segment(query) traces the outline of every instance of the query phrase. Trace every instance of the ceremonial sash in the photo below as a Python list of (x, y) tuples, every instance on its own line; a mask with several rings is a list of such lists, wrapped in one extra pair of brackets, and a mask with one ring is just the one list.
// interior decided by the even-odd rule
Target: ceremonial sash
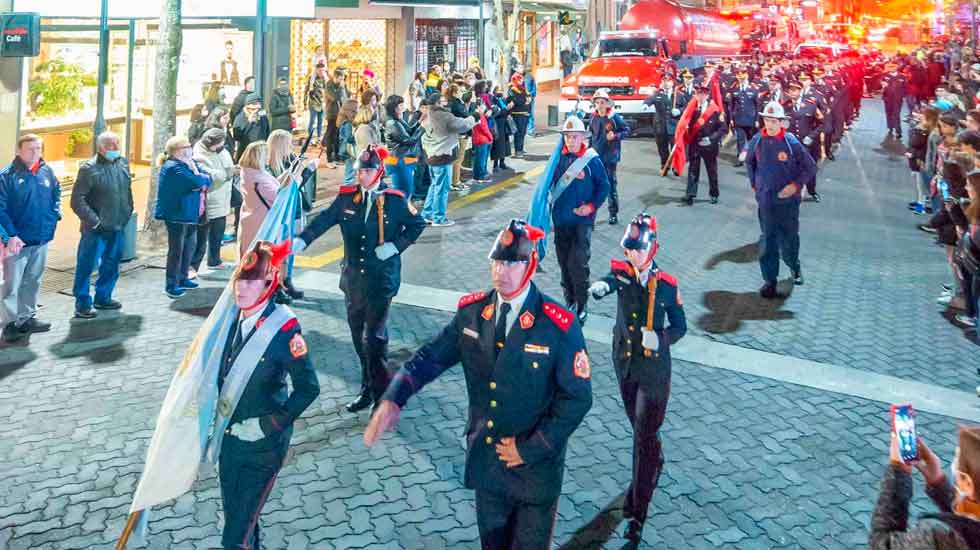
[(553, 209), (555, 202), (562, 193), (566, 190), (592, 159), (598, 157), (598, 153), (593, 148), (588, 148), (583, 155), (575, 160), (567, 169), (563, 175), (559, 177), (557, 184), (549, 194), (549, 206)]
[(692, 139), (704, 125), (712, 115), (721, 111), (717, 104), (713, 102), (709, 102), (708, 106), (702, 114), (696, 119), (694, 127), (691, 129), (690, 136)]
[(260, 360), (268, 348), (273, 339), (285, 323), (296, 317), (289, 307), (278, 305), (271, 315), (262, 322), (244, 344), (224, 380), (218, 401), (211, 435), (209, 439), (205, 456), (205, 461), (217, 464), (222, 439), (243, 392)]

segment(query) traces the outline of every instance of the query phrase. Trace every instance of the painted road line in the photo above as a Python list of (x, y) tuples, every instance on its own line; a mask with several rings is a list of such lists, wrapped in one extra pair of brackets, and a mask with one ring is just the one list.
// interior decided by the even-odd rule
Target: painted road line
[[(980, 422), (980, 401), (973, 394), (929, 384), (852, 368), (824, 363), (721, 343), (700, 336), (688, 335), (671, 348), (671, 355), (676, 359), (700, 365), (885, 403), (912, 402), (918, 410), (974, 422)], [(402, 284), (394, 302), (399, 304), (453, 313), (463, 292), (406, 284)], [(296, 285), (301, 288), (339, 294), (339, 274), (320, 272), (305, 272), (296, 277)], [(592, 314), (583, 331), (586, 339), (610, 346), (614, 320), (608, 317)]]
[[(448, 204), (447, 211), (453, 211), (470, 205), (523, 183), (526, 179), (535, 177), (543, 173), (544, 165), (540, 165), (535, 168), (479, 190), (457, 198)], [(294, 265), (300, 267), (318, 269), (338, 261), (344, 257), (344, 251), (342, 246), (337, 246), (321, 254), (314, 256), (298, 255), (294, 257)]]

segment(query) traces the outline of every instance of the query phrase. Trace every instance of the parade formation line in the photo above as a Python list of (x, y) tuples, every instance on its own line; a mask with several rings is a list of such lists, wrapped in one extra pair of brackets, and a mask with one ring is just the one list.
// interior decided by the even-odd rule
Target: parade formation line
[[(671, 348), (671, 355), (675, 359), (713, 368), (721, 369), (884, 403), (914, 402), (918, 410), (973, 422), (980, 422), (980, 405), (973, 394), (934, 385), (842, 366), (819, 362), (712, 341), (707, 338), (689, 334)], [(398, 304), (446, 312), (455, 312), (462, 292), (403, 283), (398, 294), (393, 301)], [(339, 274), (320, 272), (304, 272), (296, 277), (296, 285), (304, 289), (339, 294)], [(599, 315), (592, 315), (583, 329), (585, 339), (610, 346), (614, 319)]]
[[(516, 186), (528, 179), (540, 175), (545, 166), (541, 165), (497, 183), (471, 193), (459, 197), (448, 204), (447, 211), (453, 211), (470, 205)], [(296, 266), (306, 268), (319, 269), (336, 262), (343, 258), (344, 254), (343, 246), (341, 245), (330, 249), (320, 255), (310, 256), (298, 255), (293, 259)]]

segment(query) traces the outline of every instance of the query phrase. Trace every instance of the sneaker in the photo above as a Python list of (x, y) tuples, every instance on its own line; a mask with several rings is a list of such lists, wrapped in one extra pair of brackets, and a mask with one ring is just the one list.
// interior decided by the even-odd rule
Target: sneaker
[(174, 288), (165, 290), (165, 294), (172, 299), (176, 299), (180, 298), (186, 294), (185, 289), (178, 287)]
[(719, 201), (718, 197), (710, 197), (710, 204), (715, 205), (717, 205)]
[(101, 303), (95, 303), (93, 307), (97, 310), (118, 310), (122, 308), (121, 302), (111, 299), (107, 302)]
[(925, 212), (925, 207), (920, 203), (916, 203), (916, 205), (913, 209), (913, 213), (917, 215), (923, 215)]
[(955, 321), (960, 324), (972, 328), (977, 326), (977, 322), (976, 318), (961, 314), (955, 316)]
[(953, 299), (955, 295), (951, 294), (943, 294), (938, 297), (936, 301), (940, 305), (949, 305)]
[(91, 319), (96, 317), (97, 313), (94, 309), (90, 307), (91, 308), (80, 310), (76, 309), (74, 314), (74, 318), (81, 319)]
[(618, 219), (617, 215), (614, 214), (609, 216), (608, 223), (610, 225), (617, 225), (618, 223)]
[(909, 210), (914, 210), (919, 204), (919, 203), (915, 201), (907, 203), (907, 206)]
[(48, 332), (52, 327), (51, 323), (40, 321), (35, 318), (31, 318), (23, 324), (18, 327), (22, 333), (37, 333)]
[(794, 285), (798, 286), (802, 286), (804, 284), (804, 280), (802, 274), (801, 269), (796, 269), (798, 270), (793, 271), (793, 275)]
[(191, 290), (199, 288), (199, 284), (193, 281), (188, 279), (183, 281), (179, 283), (179, 287), (185, 290)]
[(446, 219), (440, 222), (432, 222), (432, 226), (435, 227), (449, 227), (455, 225), (455, 221), (448, 219)]
[(222, 244), (227, 244), (235, 242), (238, 238), (233, 234), (224, 234), (222, 238)]
[(821, 198), (819, 194), (815, 192), (810, 195), (813, 201), (817, 203), (821, 202)]
[(778, 297), (777, 288), (775, 283), (766, 283), (760, 288), (759, 293), (762, 298), (769, 299), (774, 299)]
[(919, 229), (925, 232), (933, 234), (936, 234), (937, 232), (936, 228), (926, 224), (923, 224), (918, 226)]
[(944, 293), (950, 293), (953, 291), (953, 287), (951, 285), (947, 284), (941, 284), (941, 288)]

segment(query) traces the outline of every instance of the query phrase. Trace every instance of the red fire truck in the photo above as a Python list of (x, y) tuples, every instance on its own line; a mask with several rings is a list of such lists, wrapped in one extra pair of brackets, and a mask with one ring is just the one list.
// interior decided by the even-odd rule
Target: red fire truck
[(643, 102), (660, 82), (663, 71), (681, 68), (698, 69), (708, 60), (740, 54), (742, 42), (735, 25), (718, 14), (700, 9), (685, 7), (671, 0), (642, 0), (629, 9), (620, 23), (620, 30), (602, 33), (589, 59), (574, 73), (562, 82), (559, 112), (565, 114), (576, 112), (589, 113), (592, 94), (599, 88), (607, 88), (617, 110), (624, 118), (634, 121), (634, 129), (642, 122), (652, 122), (652, 114), (644, 107)]

